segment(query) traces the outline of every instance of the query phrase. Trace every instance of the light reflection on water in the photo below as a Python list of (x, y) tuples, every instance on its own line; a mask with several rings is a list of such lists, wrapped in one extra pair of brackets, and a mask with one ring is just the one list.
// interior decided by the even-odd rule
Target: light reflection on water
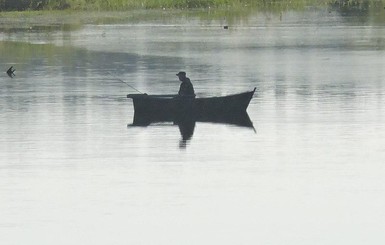
[[(4, 244), (125, 244), (129, 243), (158, 244), (244, 244), (267, 243), (279, 244), (340, 243), (359, 244), (382, 240), (384, 195), (385, 117), (383, 84), (384, 70), (384, 27), (365, 23), (352, 23), (341, 17), (320, 15), (311, 11), (303, 14), (288, 12), (281, 20), (263, 21), (260, 16), (224, 31), (218, 23), (205, 24), (198, 21), (176, 25), (143, 24), (101, 25), (87, 25), (80, 29), (47, 36), (37, 33), (19, 33), (2, 36), (0, 62), (4, 68), (12, 63), (16, 68), (16, 77), (11, 80), (4, 74), (1, 79), (0, 100), (0, 237)], [(177, 125), (159, 124), (147, 127), (127, 127), (133, 120), (133, 103), (124, 97), (131, 90), (108, 73), (112, 73), (146, 93), (175, 93), (179, 85), (174, 73), (186, 69), (199, 96), (220, 95), (245, 91), (257, 86), (257, 91), (247, 110), (256, 130), (220, 124), (197, 123), (192, 137), (184, 149), (179, 149), (181, 136)]]

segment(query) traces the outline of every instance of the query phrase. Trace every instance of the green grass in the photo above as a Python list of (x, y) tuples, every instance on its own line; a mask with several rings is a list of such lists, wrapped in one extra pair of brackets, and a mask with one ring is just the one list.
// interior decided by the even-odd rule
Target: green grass
[[(107, 11), (122, 12), (136, 10), (163, 10), (180, 11), (191, 10), (210, 11), (210, 15), (215, 14), (222, 15), (224, 12), (227, 16), (229, 12), (238, 15), (243, 15), (255, 10), (260, 11), (277, 12), (277, 13), (289, 10), (299, 10), (304, 9), (309, 6), (323, 7), (332, 6), (343, 11), (362, 10), (370, 9), (370, 11), (383, 11), (384, 7), (383, 0), (0, 0), (0, 16), (6, 11), (11, 11), (36, 12), (30, 10), (44, 10), (50, 12), (58, 10), (65, 12), (80, 11), (87, 11), (87, 13), (98, 12), (109, 12)], [(117, 19), (113, 15), (112, 19)], [(60, 20), (60, 13), (58, 15)], [(382, 12), (380, 15), (383, 16)]]
[(40, 9), (52, 10), (56, 9), (61, 10), (65, 9), (78, 10), (95, 10), (99, 11), (104, 10), (104, 11), (117, 10), (121, 11), (137, 9), (196, 9), (219, 8), (247, 8), (273, 4), (277, 3), (282, 4), (303, 4), (307, 2), (311, 2), (316, 3), (320, 1), (328, 1), (326, 0), (0, 0), (0, 10), (5, 11), (16, 10), (20, 11), (27, 10), (42, 10)]
[(59, 6), (65, 6), (69, 7), (73, 9), (83, 9), (106, 10), (119, 10), (142, 9), (154, 9), (165, 8), (180, 9), (203, 8), (213, 7), (234, 6), (241, 6), (250, 5), (258, 1), (253, 0), (55, 0), (57, 1), (51, 0), (47, 5), (47, 7), (52, 8), (56, 8)]

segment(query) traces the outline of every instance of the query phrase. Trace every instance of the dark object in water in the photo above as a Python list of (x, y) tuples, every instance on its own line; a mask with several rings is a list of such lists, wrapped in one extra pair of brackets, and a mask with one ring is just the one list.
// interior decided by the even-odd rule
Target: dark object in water
[(253, 124), (246, 111), (255, 91), (255, 87), (254, 90), (247, 92), (225, 96), (218, 97), (198, 98), (194, 96), (162, 95), (132, 94), (126, 96), (133, 99), (134, 109), (134, 118), (131, 126), (148, 126), (153, 123), (170, 122), (178, 126), (182, 137), (179, 147), (184, 149), (189, 141), (193, 137), (196, 122), (206, 122), (226, 124), (242, 127), (246, 127), (254, 129)]
[(127, 98), (132, 98), (135, 112), (135, 116), (149, 116), (153, 117), (156, 116), (160, 118), (184, 117), (188, 116), (197, 120), (208, 116), (213, 117), (231, 116), (235, 114), (245, 113), (250, 101), (252, 98), (255, 91), (255, 87), (254, 90), (242, 93), (218, 97), (196, 98), (192, 96), (164, 95), (131, 94), (127, 94)]
[(15, 73), (15, 68), (14, 70), (12, 65), (6, 72), (9, 77), (12, 78), (15, 76), (14, 71)]
[[(240, 127), (244, 127), (253, 128), (253, 124), (247, 112), (243, 112), (230, 115), (219, 115), (211, 114), (201, 115), (196, 117), (187, 115), (183, 115), (179, 116), (175, 115), (146, 114), (141, 114), (135, 113), (134, 116), (133, 122), (130, 126), (141, 126), (145, 127), (155, 124), (165, 122), (171, 122), (176, 125), (182, 126), (181, 133), (184, 138), (190, 138), (185, 135), (192, 135), (194, 130), (182, 130), (189, 128), (187, 125), (195, 125), (196, 122), (202, 122), (211, 123), (226, 124)], [(186, 133), (190, 131), (192, 133)]]
[(135, 112), (134, 119), (132, 124), (127, 126), (133, 126), (146, 127), (154, 124), (172, 122), (173, 124), (178, 126), (181, 136), (179, 144), (179, 148), (186, 148), (193, 136), (195, 128), (196, 122), (203, 122), (212, 123), (225, 124), (253, 129), (255, 133), (256, 132), (248, 114), (245, 112), (230, 115), (208, 114), (202, 114), (196, 117), (188, 115), (173, 115), (169, 114), (165, 115), (157, 114), (139, 114)]

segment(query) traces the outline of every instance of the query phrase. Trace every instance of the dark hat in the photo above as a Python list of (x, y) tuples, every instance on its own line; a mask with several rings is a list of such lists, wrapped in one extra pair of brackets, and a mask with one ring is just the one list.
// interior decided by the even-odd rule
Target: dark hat
[(181, 71), (175, 75), (179, 76), (178, 77), (180, 76), (185, 77), (186, 76), (186, 72), (182, 71)]

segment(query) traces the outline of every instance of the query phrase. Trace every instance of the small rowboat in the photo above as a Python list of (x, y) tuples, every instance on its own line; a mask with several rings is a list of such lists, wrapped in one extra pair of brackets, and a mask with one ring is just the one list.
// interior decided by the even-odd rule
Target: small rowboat
[(197, 98), (193, 96), (163, 95), (132, 94), (128, 94), (127, 97), (133, 99), (134, 111), (134, 118), (145, 118), (156, 119), (159, 121), (163, 121), (173, 118), (174, 122), (180, 119), (190, 118), (196, 121), (200, 121), (200, 119), (230, 118), (233, 116), (245, 114), (248, 106), (256, 89), (254, 87), (254, 90), (246, 92), (224, 96), (216, 97)]

